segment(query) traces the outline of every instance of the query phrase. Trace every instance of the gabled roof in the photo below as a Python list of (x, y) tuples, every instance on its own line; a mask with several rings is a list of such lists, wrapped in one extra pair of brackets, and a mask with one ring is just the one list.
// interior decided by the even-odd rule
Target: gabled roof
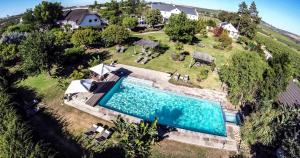
[(219, 28), (220, 27), (224, 29), (229, 31), (238, 32), (238, 30), (230, 23), (226, 22), (222, 22), (219, 24)]
[(153, 9), (157, 9), (161, 11), (170, 11), (176, 9), (176, 8), (181, 11), (187, 14), (193, 15), (197, 15), (196, 9), (191, 7), (182, 6), (178, 5), (169, 4), (158, 2), (154, 2), (152, 3), (151, 4), (151, 8)]
[(292, 81), (290, 81), (285, 91), (280, 94), (278, 98), (279, 103), (286, 105), (292, 106), (296, 105), (300, 106), (300, 88), (297, 84), (296, 82)]
[(64, 20), (71, 21), (76, 22), (74, 23), (80, 24), (84, 17), (88, 15), (95, 15), (100, 18), (100, 16), (96, 13), (92, 13), (87, 9), (75, 9), (73, 10), (67, 10), (63, 12), (63, 14)]
[(214, 61), (214, 57), (213, 57), (207, 53), (198, 52), (194, 52), (192, 57), (197, 60), (201, 60), (206, 62), (211, 63)]

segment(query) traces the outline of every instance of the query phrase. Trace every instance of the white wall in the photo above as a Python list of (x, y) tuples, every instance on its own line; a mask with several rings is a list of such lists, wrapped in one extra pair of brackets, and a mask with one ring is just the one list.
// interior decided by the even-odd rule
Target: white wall
[[(176, 9), (171, 10), (170, 12), (166, 11), (160, 11), (162, 16), (164, 17), (162, 18), (169, 19), (172, 14), (179, 14), (182, 12), (176, 8)], [(198, 16), (196, 15), (187, 14), (187, 18), (191, 20), (198, 20)]]
[(101, 24), (101, 19), (97, 16), (92, 14), (90, 15), (85, 16), (83, 20), (81, 21), (80, 26), (84, 27), (87, 26), (99, 27), (103, 26)]

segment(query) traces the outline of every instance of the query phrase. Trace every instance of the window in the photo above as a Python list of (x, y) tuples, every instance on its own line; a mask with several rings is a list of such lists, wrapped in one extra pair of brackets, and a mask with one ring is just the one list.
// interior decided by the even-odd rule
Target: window
[(89, 22), (92, 22), (92, 19), (89, 19)]
[(99, 19), (94, 19), (95, 22), (99, 21), (97, 20)]

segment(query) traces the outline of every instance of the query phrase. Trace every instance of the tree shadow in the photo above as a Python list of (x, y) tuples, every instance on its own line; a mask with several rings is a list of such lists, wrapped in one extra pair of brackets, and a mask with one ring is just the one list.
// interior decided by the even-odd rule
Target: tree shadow
[(130, 37), (126, 40), (126, 44), (131, 45), (135, 44), (133, 43), (140, 40), (143, 38), (132, 36)]
[(276, 151), (275, 153), (276, 149), (274, 148), (269, 146), (265, 146), (261, 144), (257, 143), (253, 145), (252, 144), (250, 151), (253, 154), (255, 154), (255, 157), (258, 158), (276, 158)]
[(125, 158), (125, 153), (124, 149), (118, 146), (111, 146), (113, 147), (109, 147), (105, 149), (105, 150), (100, 153), (97, 153), (93, 155), (96, 158)]
[[(159, 123), (157, 127), (158, 127), (158, 134), (159, 138), (158, 141), (162, 141), (164, 139), (168, 137), (168, 133), (173, 131), (177, 131), (177, 129), (173, 127), (169, 126), (170, 125), (175, 125), (180, 120), (178, 120), (183, 114), (183, 113), (182, 109), (177, 108), (173, 109), (169, 109), (169, 108), (165, 106), (160, 110), (155, 111), (154, 116), (158, 119), (158, 123)], [(151, 118), (151, 120), (154, 120), (154, 118)]]

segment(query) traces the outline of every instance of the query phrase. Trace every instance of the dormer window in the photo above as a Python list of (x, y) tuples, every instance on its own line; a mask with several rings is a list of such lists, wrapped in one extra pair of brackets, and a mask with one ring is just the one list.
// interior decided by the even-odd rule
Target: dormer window
[(92, 22), (92, 19), (89, 19), (89, 22)]
[(94, 19), (95, 22), (99, 21), (97, 20), (99, 19)]

